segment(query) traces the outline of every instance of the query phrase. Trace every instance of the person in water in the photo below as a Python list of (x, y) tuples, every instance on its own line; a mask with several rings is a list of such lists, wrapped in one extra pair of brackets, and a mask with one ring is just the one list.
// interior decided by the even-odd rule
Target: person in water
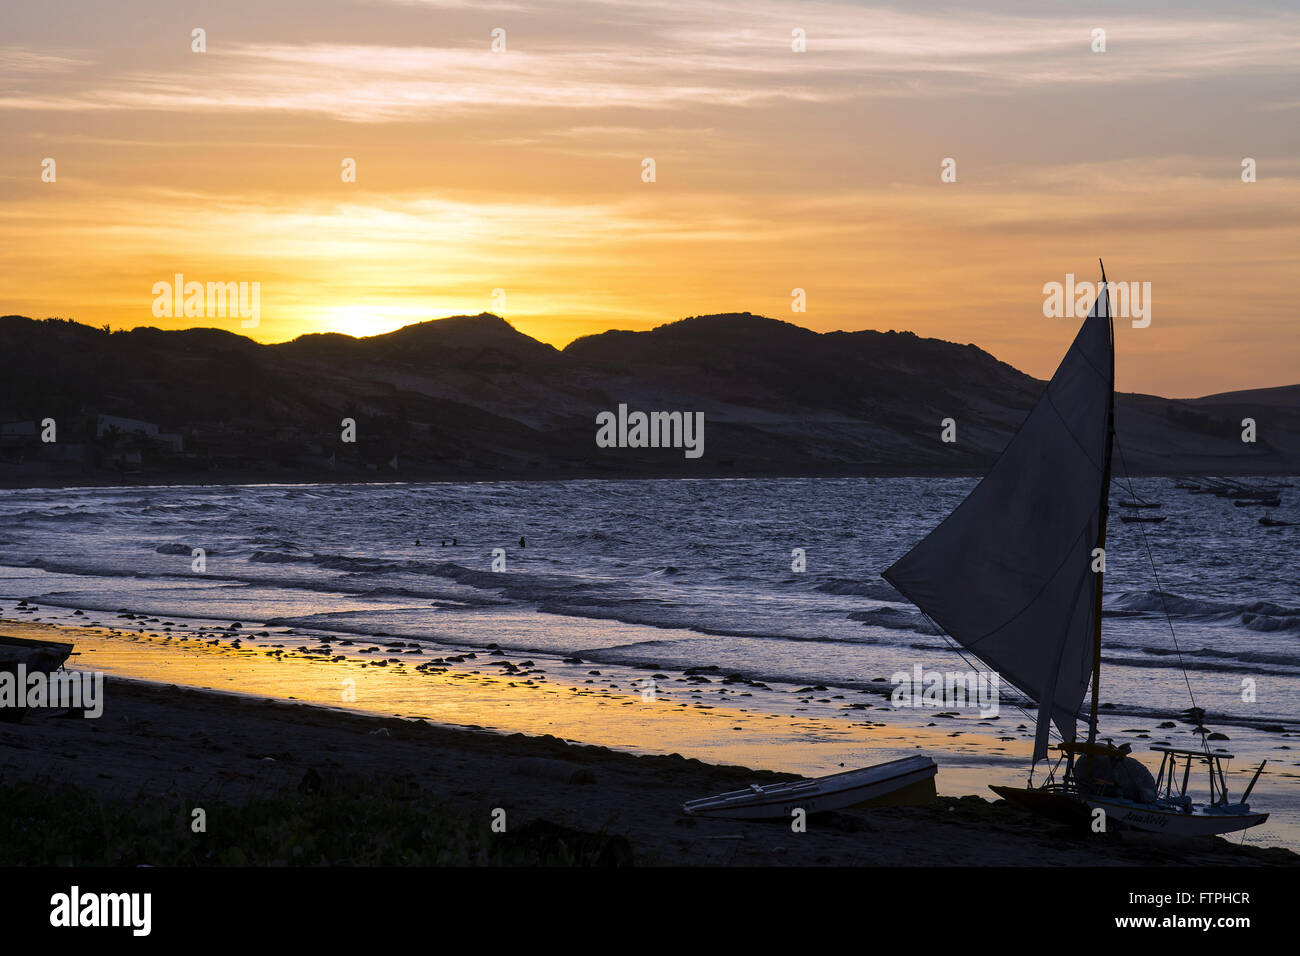
[(519, 546), (522, 548), (526, 547), (525, 540), (525, 539), (522, 535), (519, 541)]

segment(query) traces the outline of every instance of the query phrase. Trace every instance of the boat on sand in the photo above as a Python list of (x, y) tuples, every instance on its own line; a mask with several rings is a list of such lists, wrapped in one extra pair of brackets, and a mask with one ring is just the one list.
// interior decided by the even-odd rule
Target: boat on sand
[[(69, 643), (38, 640), (0, 635), (0, 672), (14, 675), (16, 680), (21, 665), (25, 673), (29, 674), (38, 672), (48, 674), (62, 666), (74, 649), (74, 645)], [(26, 707), (20, 706), (0, 706), (0, 721), (12, 723), (22, 722)]]
[(809, 814), (843, 809), (867, 803), (898, 803), (919, 802), (934, 796), (937, 767), (932, 759), (923, 755), (914, 755), (868, 767), (841, 772), (817, 778), (785, 782), (763, 786), (752, 784), (748, 788), (686, 802), (682, 808), (687, 815), (745, 819), (790, 819), (793, 812), (800, 809)]
[[(1230, 798), (1222, 764), (1230, 755), (1210, 751), (1203, 713), (1193, 702), (1188, 714), (1201, 738), (1200, 750), (1155, 748), (1162, 756), (1159, 778), (1129, 754), (1131, 747), (1097, 739), (1102, 652), (1102, 603), (1106, 561), (1106, 533), (1115, 440), (1114, 333), (1104, 268), (1094, 305), (1043, 394), (986, 476), (948, 517), (882, 574), (946, 634), (1038, 705), (1029, 783), (1024, 787), (992, 786), (992, 790), (1009, 802), (1049, 817), (1186, 836), (1228, 833), (1259, 825), (1268, 814), (1252, 811), (1247, 800), (1264, 767), (1262, 763), (1240, 799)], [(1192, 764), (1207, 765), (1210, 775), (1209, 802), (1195, 804), (1187, 792)], [(1060, 755), (1044, 782), (1034, 786), (1032, 769), (1054, 749)], [(1152, 522), (1158, 518), (1124, 514), (1124, 522)], [(1078, 720), (1086, 719), (1086, 741), (1078, 738)], [(1060, 743), (1050, 747), (1054, 730)], [(1091, 703), (1083, 708), (1091, 684)]]

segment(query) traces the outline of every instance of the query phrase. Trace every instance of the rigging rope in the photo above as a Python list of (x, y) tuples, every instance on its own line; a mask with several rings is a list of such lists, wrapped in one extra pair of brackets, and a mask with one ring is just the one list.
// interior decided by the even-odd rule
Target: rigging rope
[[(1163, 589), (1145, 530), (1139, 522), (1140, 532), (1156, 586), (1156, 592), (1160, 600), (1185, 684), (1186, 684), (1193, 709), (1199, 711), (1177, 639), (1171, 615), (1168, 609)], [(1135, 502), (1141, 500), (1133, 488), (1132, 477), (1127, 465), (1123, 447), (1117, 432), (1114, 436), (1114, 443), (1119, 449), (1124, 472), (1124, 476), (1130, 495)], [(1209, 752), (1207, 736), (1202, 733), (1201, 742), (1204, 749)]]
[[(963, 654), (962, 646), (949, 635), (922, 609), (918, 607), (923, 617), (933, 625), (943, 639), (950, 645), (952, 649), (973, 672), (979, 669)], [(1029, 715), (1027, 711), (1017, 703), (1012, 700), (1011, 705), (1036, 726), (1038, 717)], [(1049, 719), (1048, 729), (1049, 733), (1049, 739), (1054, 739), (1059, 743), (1065, 742)], [(1031, 762), (1029, 777), (1031, 785), (1036, 762)], [(999, 691), (999, 701), (1002, 696)]]

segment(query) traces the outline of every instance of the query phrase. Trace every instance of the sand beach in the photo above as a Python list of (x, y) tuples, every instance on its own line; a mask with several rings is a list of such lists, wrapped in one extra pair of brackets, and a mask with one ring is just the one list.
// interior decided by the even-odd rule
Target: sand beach
[[(32, 716), (21, 724), (0, 724), (0, 786), (74, 787), (120, 807), (150, 798), (175, 801), (177, 806), (237, 805), (277, 795), (302, 802), (334, 784), (387, 791), (396, 784), (456, 811), (460, 824), (489, 832), (493, 814), (504, 811), (507, 832), (552, 825), (569, 834), (592, 834), (605, 852), (600, 861), (647, 865), (1210, 865), (1295, 865), (1300, 859), (1291, 851), (1213, 839), (1182, 846), (1130, 835), (1095, 838), (1068, 832), (995, 801), (969, 772), (954, 779), (965, 795), (945, 795), (923, 806), (862, 808), (813, 817), (802, 834), (787, 825), (687, 818), (679, 809), (686, 799), (791, 775), (632, 747), (633, 739), (696, 742), (703, 754), (723, 723), (749, 719), (759, 737), (781, 719), (711, 706), (646, 705), (636, 688), (616, 690), (578, 683), (578, 665), (546, 660), (539, 669), (576, 671), (545, 682), (519, 674), (520, 663), (489, 669), (492, 657), (406, 664), (397, 648), (385, 648), (386, 658), (251, 646), (234, 628), (217, 637), (162, 632), (152, 621), (130, 632), (116, 625), (74, 627), (8, 619), (0, 622), (6, 635), (75, 642), (74, 668), (104, 670), (107, 676), (103, 714), (97, 719)], [(882, 726), (856, 728), (819, 742), (806, 726), (803, 735), (822, 747), (897, 749), (906, 730)], [(422, 718), (365, 711), (367, 697), (392, 702), (391, 685), (419, 681), (427, 712)], [(359, 700), (330, 706), (324, 698), (352, 677)], [(941, 794), (954, 788), (939, 752)], [(221, 837), (233, 847), (248, 840), (233, 831)], [(773, 756), (755, 744), (755, 759)]]

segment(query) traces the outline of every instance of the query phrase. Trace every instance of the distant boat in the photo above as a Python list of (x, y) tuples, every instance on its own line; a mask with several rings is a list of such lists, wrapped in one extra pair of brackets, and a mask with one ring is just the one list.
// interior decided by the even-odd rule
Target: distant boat
[(1278, 487), (1267, 485), (1248, 485), (1244, 483), (1222, 491), (1220, 496), (1240, 500), (1269, 499), (1278, 497)]
[(1263, 516), (1259, 518), (1259, 524), (1269, 527), (1276, 527), (1291, 526), (1292, 522), (1282, 520), (1274, 519), (1268, 516)]
[(1236, 507), (1249, 507), (1253, 506), (1276, 507), (1281, 504), (1280, 498), (1275, 497), (1271, 498), (1258, 498), (1238, 499), (1233, 502)]
[(1121, 507), (1135, 509), (1157, 509), (1161, 507), (1161, 503), (1155, 502), (1145, 502), (1121, 500), (1119, 503)]
[[(1058, 819), (1087, 820), (1098, 807), (1120, 826), (1187, 836), (1233, 832), (1263, 823), (1268, 815), (1251, 811), (1246, 801), (1264, 764), (1238, 802), (1228, 797), (1219, 754), (1212, 753), (1203, 734), (1199, 751), (1163, 749), (1159, 779), (1130, 755), (1130, 746), (1098, 741), (1104, 564), (1096, 563), (1097, 552), (1105, 553), (1114, 439), (1114, 333), (1104, 270), (1094, 306), (1039, 400), (986, 476), (950, 515), (884, 573), (884, 577), (948, 635), (1038, 705), (1032, 766), (1047, 758), (1053, 724), (1060, 737), (1059, 758), (1043, 784), (1020, 787), (992, 786), (993, 791), (1010, 802)], [(1194, 805), (1186, 792), (1191, 764), (1204, 761), (1211, 771), (1209, 804)], [(1078, 741), (1078, 720), (1087, 717), (1087, 742)], [(1188, 716), (1200, 725), (1205, 715), (1193, 706)], [(1157, 518), (1124, 515), (1124, 521), (1149, 522)], [(1082, 702), (1091, 683), (1091, 705), (1085, 713)]]
[[(0, 671), (17, 675), (18, 665), (23, 665), (28, 674), (39, 672), (47, 674), (61, 666), (75, 648), (73, 644), (13, 637), (0, 635)], [(12, 723), (22, 722), (26, 707), (0, 707), (0, 721)]]
[(1251, 494), (1254, 489), (1248, 484), (1238, 481), (1216, 481), (1210, 490), (1218, 497), (1232, 497)]
[(914, 755), (874, 766), (832, 774), (817, 778), (761, 786), (754, 784), (748, 788), (686, 802), (682, 808), (687, 815), (747, 819), (790, 819), (792, 812), (800, 808), (809, 814), (847, 808), (870, 801), (879, 801), (889, 797), (901, 802), (932, 797), (935, 793), (933, 781), (937, 771), (936, 763), (928, 756)]
[(1166, 516), (1120, 515), (1121, 521), (1125, 523), (1159, 523), (1166, 520)]

